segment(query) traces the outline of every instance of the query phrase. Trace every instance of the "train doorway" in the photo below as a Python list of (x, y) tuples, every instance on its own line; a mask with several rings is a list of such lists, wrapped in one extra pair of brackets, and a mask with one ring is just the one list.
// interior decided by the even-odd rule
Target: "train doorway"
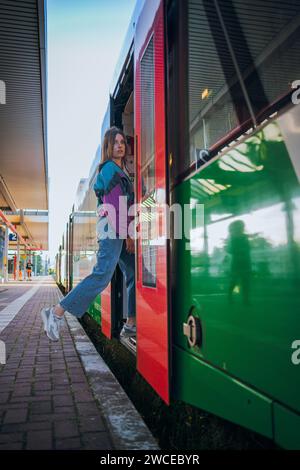
[[(136, 242), (136, 311), (137, 333), (136, 339), (126, 340), (126, 345), (137, 354), (137, 369), (151, 385), (167, 404), (170, 399), (170, 369), (168, 303), (168, 241), (165, 234), (157, 233), (157, 228), (165, 224), (163, 211), (168, 199), (167, 182), (165, 104), (165, 59), (164, 4), (163, 0), (156, 0), (152, 2), (146, 2), (136, 25), (134, 41), (125, 60), (118, 84), (110, 101), (110, 124), (123, 129), (130, 150), (126, 162), (127, 170), (134, 185), (136, 202), (139, 208), (137, 226), (139, 233)], [(102, 331), (109, 338), (118, 336), (127, 314), (126, 308), (127, 300), (124, 278), (118, 266), (111, 282), (101, 296), (102, 316)]]
[(165, 208), (168, 201), (166, 159), (165, 90), (165, 46), (164, 23), (164, 2), (160, 0), (145, 3), (137, 24), (135, 38), (135, 122), (137, 157), (136, 199), (139, 205), (139, 235), (136, 245), (136, 278), (137, 312), (137, 369), (167, 404), (170, 400), (169, 385), (169, 358), (168, 291), (168, 241), (166, 235), (160, 228), (165, 225)]

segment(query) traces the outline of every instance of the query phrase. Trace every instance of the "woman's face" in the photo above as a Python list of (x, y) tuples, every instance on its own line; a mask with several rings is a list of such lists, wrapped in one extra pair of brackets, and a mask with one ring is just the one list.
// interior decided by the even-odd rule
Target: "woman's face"
[(121, 134), (117, 134), (115, 137), (113, 149), (113, 158), (120, 159), (124, 158), (125, 156), (125, 142), (124, 138)]

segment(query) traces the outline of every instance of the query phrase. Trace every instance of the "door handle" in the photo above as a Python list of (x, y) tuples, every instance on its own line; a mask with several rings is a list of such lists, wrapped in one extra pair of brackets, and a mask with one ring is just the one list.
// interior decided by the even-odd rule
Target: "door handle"
[(200, 346), (202, 342), (202, 333), (201, 322), (199, 318), (192, 315), (189, 315), (189, 316), (186, 323), (183, 323), (183, 334), (187, 337), (188, 343), (190, 347)]

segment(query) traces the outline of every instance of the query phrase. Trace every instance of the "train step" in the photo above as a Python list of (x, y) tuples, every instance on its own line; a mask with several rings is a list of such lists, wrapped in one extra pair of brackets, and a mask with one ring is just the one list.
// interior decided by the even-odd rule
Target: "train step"
[(129, 338), (120, 337), (120, 342), (135, 355), (136, 355), (136, 338), (131, 337)]

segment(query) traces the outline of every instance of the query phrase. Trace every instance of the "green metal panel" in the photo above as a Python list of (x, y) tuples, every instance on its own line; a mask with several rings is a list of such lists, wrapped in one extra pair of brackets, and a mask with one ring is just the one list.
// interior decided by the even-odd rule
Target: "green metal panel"
[[(272, 425), (272, 401), (250, 388), (230, 376), (182, 350), (174, 346), (173, 352), (173, 356), (178, 368), (174, 381), (175, 398), (185, 401), (198, 407), (201, 402), (201, 408), (211, 412), (219, 416), (258, 432), (270, 438), (273, 438)], [(191, 387), (191, 376), (193, 379), (193, 387)]]
[(89, 315), (100, 325), (101, 325), (101, 295), (98, 295), (94, 301), (90, 304), (88, 311)]
[[(300, 326), (300, 304), (299, 291), (300, 269), (300, 203), (299, 170), (295, 166), (295, 144), (289, 140), (288, 121), (293, 126), (294, 115), (292, 111), (232, 148), (175, 189), (172, 195), (172, 202), (191, 204), (193, 225), (186, 238), (174, 241), (173, 291), (172, 324), (174, 344), (191, 358), (193, 367), (188, 375), (180, 369), (183, 361), (176, 362), (180, 355), (176, 354), (174, 363), (176, 384), (195, 405), (205, 409), (206, 403), (214, 413), (214, 408), (197, 390), (196, 383), (202, 383), (203, 363), (192, 358), (199, 358), (212, 365), (209, 380), (221, 370), (237, 379), (237, 388), (242, 383), (268, 398), (280, 402), (296, 412), (300, 412), (300, 369), (292, 363), (292, 343), (299, 338)], [(195, 316), (199, 317), (202, 327), (202, 345), (190, 348), (183, 332), (183, 326), (192, 307)], [(237, 410), (238, 422), (248, 422), (248, 408), (241, 405), (237, 394), (235, 405)], [(204, 204), (204, 222), (195, 224), (195, 204)], [(260, 415), (254, 413), (251, 420), (257, 420), (256, 430), (262, 428)], [(177, 377), (184, 378), (185, 384), (180, 384)], [(216, 410), (222, 411), (214, 400)], [(280, 126), (284, 129), (284, 139)]]
[(285, 408), (276, 403), (274, 405), (274, 425), (275, 435), (274, 439), (279, 445), (285, 448), (296, 450), (300, 450), (300, 415), (293, 413)]

